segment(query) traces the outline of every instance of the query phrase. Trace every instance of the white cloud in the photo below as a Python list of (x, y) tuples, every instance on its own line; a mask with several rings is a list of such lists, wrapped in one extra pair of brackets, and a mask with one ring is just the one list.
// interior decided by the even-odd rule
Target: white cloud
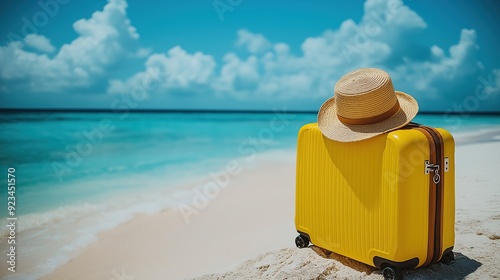
[(204, 84), (208, 82), (213, 73), (215, 66), (215, 62), (213, 58), (200, 52), (197, 52), (191, 55), (181, 48), (177, 46), (169, 50), (167, 54), (154, 54), (149, 57), (146, 63), (146, 67), (150, 72), (163, 73), (165, 76), (165, 86), (170, 87), (187, 87), (192, 84)]
[[(125, 10), (128, 4), (123, 0), (111, 0), (104, 6), (103, 11), (97, 11), (88, 19), (80, 19), (73, 24), (73, 28), (79, 36), (70, 43), (62, 46), (54, 57), (50, 58), (45, 54), (39, 54), (24, 50), (22, 42), (12, 42), (6, 46), (0, 47), (0, 59), (3, 63), (0, 69), (0, 78), (8, 89), (27, 89), (36, 92), (48, 92), (79, 88), (84, 89), (93, 86), (98, 80), (106, 77), (107, 69), (129, 53), (135, 53), (135, 41), (139, 36), (127, 17)], [(36, 47), (40, 50), (50, 51), (52, 46), (46, 37), (36, 35), (27, 35), (24, 41), (31, 46)]]
[(69, 44), (63, 45), (55, 59), (59, 59), (65, 62), (69, 65), (76, 65), (91, 73), (101, 73), (106, 66), (114, 63), (127, 52), (128, 44), (134, 44), (134, 42), (139, 36), (136, 32), (134, 27), (130, 25), (130, 21), (127, 17), (125, 11), (127, 4), (124, 0), (110, 0), (103, 10), (95, 12), (90, 19), (83, 19), (79, 20), (73, 24), (74, 29), (80, 36)]
[(251, 89), (256, 89), (258, 86), (260, 76), (258, 68), (259, 63), (256, 56), (249, 56), (246, 60), (242, 61), (238, 56), (233, 53), (225, 54), (224, 63), (221, 70), (220, 77), (214, 81), (213, 86), (214, 89), (219, 92), (224, 92), (230, 94), (241, 94)]
[(51, 53), (55, 50), (55, 48), (51, 43), (49, 39), (42, 35), (32, 34), (28, 34), (24, 39), (24, 41), (27, 45), (36, 49), (42, 52)]
[(271, 47), (271, 43), (261, 34), (256, 34), (252, 33), (247, 30), (243, 29), (242, 29), (237, 32), (238, 38), (236, 45), (239, 47), (244, 47), (251, 53), (261, 53), (267, 50)]
[(414, 11), (407, 6), (400, 0), (367, 0), (364, 4), (364, 13), (362, 23), (367, 26), (367, 31), (370, 26), (373, 27), (376, 25), (387, 26), (396, 26), (400, 29), (424, 28), (427, 26), (424, 20)]
[(405, 87), (414, 90), (423, 97), (435, 98), (440, 96), (443, 92), (449, 92), (449, 89), (455, 89), (457, 86), (462, 87), (462, 79), (466, 79), (474, 76), (474, 72), (478, 71), (478, 62), (476, 58), (478, 47), (476, 43), (476, 33), (474, 30), (462, 29), (459, 42), (449, 48), (449, 56), (439, 46), (432, 46), (429, 52), (433, 55), (429, 61), (413, 61), (407, 58), (405, 63), (395, 68), (395, 79)]
[(190, 54), (178, 46), (169, 50), (167, 54), (153, 54), (149, 56), (145, 64), (145, 71), (136, 74), (125, 81), (115, 80), (110, 80), (107, 92), (112, 93), (127, 93), (137, 86), (144, 86), (144, 83), (149, 84), (151, 79), (154, 79), (156, 83), (160, 83), (156, 87), (156, 89), (188, 89), (192, 87), (193, 91), (198, 87), (205, 86), (211, 81), (214, 71), (216, 65), (215, 60), (211, 56), (198, 52)]
[(385, 62), (397, 51), (392, 42), (401, 39), (408, 30), (421, 29), (426, 27), (426, 23), (413, 11), (399, 0), (369, 0), (365, 3), (363, 19), (358, 24), (350, 19), (344, 21), (337, 30), (327, 30), (321, 36), (306, 38), (301, 46), (302, 53), (298, 55), (291, 54), (288, 45), (281, 43), (273, 44), (261, 34), (254, 34), (247, 30), (238, 30), (237, 46), (245, 46), (251, 55), (246, 58), (240, 58), (231, 53), (226, 56), (215, 89), (230, 94), (242, 97), (252, 94), (280, 98), (317, 98), (321, 96), (331, 96), (334, 83), (342, 75), (355, 68), (364, 67), (384, 66)]

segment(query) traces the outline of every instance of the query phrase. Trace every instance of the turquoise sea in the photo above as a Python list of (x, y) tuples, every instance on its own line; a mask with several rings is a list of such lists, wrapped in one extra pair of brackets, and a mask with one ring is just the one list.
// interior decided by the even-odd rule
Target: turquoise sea
[[(74, 251), (83, 247), (94, 239), (97, 232), (113, 227), (139, 213), (152, 213), (174, 206), (175, 198), (167, 199), (162, 195), (182, 183), (197, 179), (207, 179), (209, 172), (218, 170), (233, 158), (250, 158), (272, 151), (289, 151), (295, 149), (297, 132), (302, 125), (316, 121), (316, 113), (292, 113), (281, 110), (264, 113), (192, 112), (132, 112), (128, 113), (45, 111), (0, 112), (0, 171), (6, 179), (9, 168), (15, 168), (16, 188), (16, 205), (15, 214), (18, 219), (18, 234), (25, 244), (18, 254), (32, 260), (35, 265), (28, 274), (16, 274), (6, 279), (28, 279), (42, 275), (68, 260)], [(481, 115), (476, 116), (435, 114), (417, 116), (414, 121), (437, 127), (443, 127), (455, 134), (492, 130), (500, 128), (500, 116)], [(3, 224), (8, 216), (7, 205), (7, 184), (4, 179), (2, 188), (0, 217)], [(0, 243), (4, 244), (8, 232), (2, 225)], [(52, 252), (43, 251), (50, 244)], [(2, 248), (2, 262), (6, 254)]]
[[(148, 188), (146, 181), (173, 183), (192, 177), (200, 177), (205, 172), (218, 167), (230, 158), (242, 157), (272, 149), (294, 149), (298, 130), (304, 124), (315, 121), (316, 115), (312, 113), (289, 113), (278, 109), (275, 113), (218, 113), (186, 112), (148, 113), (142, 112), (122, 114), (113, 113), (71, 112), (16, 112), (0, 113), (0, 171), (7, 173), (8, 168), (16, 168), (17, 184), (18, 214), (38, 213), (116, 192), (144, 190)], [(414, 121), (448, 129), (453, 133), (500, 127), (500, 116), (468, 116), (435, 114), (437, 115), (418, 115)], [(6, 217), (8, 212), (0, 211), (0, 217)], [(136, 177), (141, 181), (126, 180)]]

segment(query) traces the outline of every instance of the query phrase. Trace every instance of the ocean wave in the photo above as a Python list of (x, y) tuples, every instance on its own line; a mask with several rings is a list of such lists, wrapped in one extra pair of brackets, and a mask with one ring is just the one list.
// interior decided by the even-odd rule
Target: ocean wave
[[(166, 190), (161, 193), (155, 191), (147, 193), (137, 191), (118, 196), (114, 194), (93, 203), (82, 203), (60, 207), (46, 212), (21, 215), (17, 217), (16, 226), (16, 244), (20, 244), (17, 249), (17, 255), (19, 259), (23, 258), (23, 263), (30, 264), (30, 268), (22, 272), (9, 275), (7, 279), (37, 279), (53, 271), (70, 260), (81, 250), (96, 240), (99, 233), (116, 227), (130, 220), (138, 214), (153, 214), (168, 209), (176, 208), (177, 204), (170, 192)], [(2, 244), (9, 234), (9, 228), (5, 226), (0, 229), (0, 237)], [(7, 254), (7, 248), (1, 248), (1, 254)], [(51, 252), (48, 256), (47, 252)]]
[[(74, 206), (66, 206), (55, 209), (42, 213), (32, 213), (18, 216), (19, 223), (16, 229), (18, 233), (20, 233), (31, 230), (42, 228), (48, 224), (53, 223), (57, 223), (61, 221), (69, 218), (73, 218), (90, 213), (97, 212), (101, 207), (97, 205), (92, 205), (88, 203), (85, 203), (80, 205)], [(3, 238), (9, 234), (9, 230), (6, 228), (0, 228), (0, 236)]]
[(485, 127), (487, 128), (482, 128), (474, 130), (468, 131), (464, 131), (453, 133), (454, 138), (457, 145), (473, 144), (475, 143), (500, 141), (500, 127)]

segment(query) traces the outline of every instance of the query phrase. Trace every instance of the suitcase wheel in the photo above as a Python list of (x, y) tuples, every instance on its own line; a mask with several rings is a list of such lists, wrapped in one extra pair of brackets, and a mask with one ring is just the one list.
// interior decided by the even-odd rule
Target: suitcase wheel
[(308, 237), (301, 235), (300, 235), (296, 237), (295, 242), (296, 246), (299, 248), (306, 248), (309, 244), (310, 241)]
[(402, 270), (400, 269), (399, 268), (386, 266), (386, 267), (383, 268), (382, 273), (383, 275), (385, 280), (401, 280), (403, 279), (402, 274)]
[(443, 263), (447, 265), (448, 265), (453, 261), (455, 260), (454, 255), (455, 254), (451, 251), (449, 251), (449, 252), (442, 256), (441, 261)]

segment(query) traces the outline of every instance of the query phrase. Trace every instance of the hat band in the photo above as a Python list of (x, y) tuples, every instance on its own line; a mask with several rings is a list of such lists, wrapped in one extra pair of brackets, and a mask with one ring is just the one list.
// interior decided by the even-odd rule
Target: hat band
[(396, 102), (392, 108), (385, 112), (379, 115), (374, 116), (365, 118), (359, 118), (353, 119), (340, 116), (342, 115), (337, 114), (338, 118), (341, 122), (345, 124), (358, 125), (365, 125), (380, 122), (389, 118), (396, 114), (400, 108), (400, 104), (397, 100)]

